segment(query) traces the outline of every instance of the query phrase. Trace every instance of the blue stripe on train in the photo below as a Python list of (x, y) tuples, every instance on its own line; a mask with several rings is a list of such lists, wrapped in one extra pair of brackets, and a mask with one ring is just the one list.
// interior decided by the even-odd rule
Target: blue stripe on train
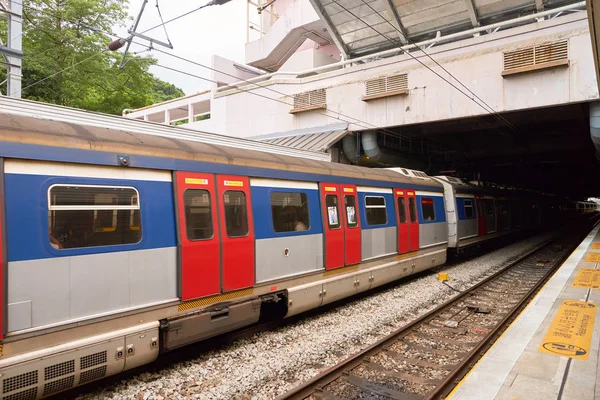
[[(176, 245), (175, 221), (172, 184), (167, 182), (103, 179), (14, 174), (5, 174), (6, 188), (6, 222), (8, 242), (8, 261), (17, 261), (89, 254), (96, 254), (130, 250), (172, 247)], [(51, 184), (96, 184), (122, 186), (133, 186), (139, 191), (140, 199), (142, 239), (138, 244), (57, 250), (50, 245), (48, 235), (48, 215), (47, 192)]]
[[(398, 187), (398, 182), (384, 181), (308, 173), (253, 167), (239, 166), (233, 165), (158, 157), (122, 154), (128, 156), (130, 167), (168, 170), (228, 174), (267, 178), (317, 182), (322, 182), (391, 188)], [(9, 143), (3, 142), (0, 148), (0, 157), (19, 158), (41, 160), (117, 166), (121, 166), (116, 153), (96, 151), (17, 143)], [(403, 189), (422, 190), (440, 192), (444, 191), (441, 186), (418, 185), (412, 184), (402, 184)]]
[[(251, 191), (252, 209), (254, 221), (254, 226), (256, 239), (260, 239), (290, 236), (297, 236), (322, 233), (322, 220), (320, 210), (319, 190), (278, 188), (273, 188), (252, 186)], [(275, 232), (273, 222), (272, 210), (270, 203), (270, 198), (272, 192), (284, 192), (305, 193), (307, 197), (309, 213), (309, 228), (307, 231)]]
[[(435, 223), (446, 222), (446, 215), (445, 210), (444, 201), (443, 197), (439, 196), (416, 195), (419, 224), (428, 224)], [(435, 220), (426, 221), (423, 217), (422, 203), (421, 202), (423, 198), (429, 198), (433, 200), (434, 208)]]

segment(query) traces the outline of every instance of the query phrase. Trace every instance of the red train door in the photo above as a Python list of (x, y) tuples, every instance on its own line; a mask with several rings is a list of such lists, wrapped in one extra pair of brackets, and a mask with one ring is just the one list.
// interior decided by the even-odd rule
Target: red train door
[(409, 247), (410, 251), (419, 251), (419, 224), (417, 210), (417, 202), (415, 192), (409, 189), (406, 193), (406, 198), (408, 203), (409, 217)]
[(394, 189), (397, 209), (396, 215), (398, 230), (398, 253), (401, 254), (406, 253), (410, 251), (410, 227), (408, 215), (408, 203), (406, 190), (402, 189)]
[(483, 236), (487, 234), (486, 214), (485, 211), (484, 205), (484, 201), (482, 196), (475, 196), (477, 207), (478, 230), (478, 236)]
[(340, 188), (338, 184), (322, 183), (320, 185), (321, 200), (323, 205), (323, 209), (322, 213), (323, 217), (324, 236), (325, 268), (328, 270), (344, 266), (345, 251), (344, 247), (344, 230), (340, 221)]
[(343, 201), (345, 214), (344, 218), (345, 244), (345, 265), (351, 265), (360, 263), (361, 259), (361, 235), (360, 220), (358, 210), (357, 188), (353, 185), (341, 185), (341, 192), (343, 196)]
[(249, 287), (254, 284), (255, 243), (252, 217), (249, 179), (247, 177), (218, 175), (217, 178), (220, 230), (222, 262), (222, 291), (229, 291)]
[(181, 265), (181, 300), (187, 300), (220, 293), (221, 286), (220, 274), (219, 228), (217, 222), (216, 191), (215, 180), (212, 174), (176, 172), (175, 177), (177, 197), (179, 249), (179, 257)]

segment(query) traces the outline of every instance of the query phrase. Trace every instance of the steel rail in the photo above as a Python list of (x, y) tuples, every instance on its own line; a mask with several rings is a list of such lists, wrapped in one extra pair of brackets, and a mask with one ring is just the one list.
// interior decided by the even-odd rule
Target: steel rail
[[(512, 270), (531, 257), (560, 240), (560, 238), (556, 238), (543, 243), (495, 273), (441, 305), (428, 312), (419, 318), (400, 328), (356, 354), (351, 356), (288, 392), (276, 398), (278, 400), (306, 399), (330, 383), (336, 380), (349, 371), (363, 363), (364, 360), (397, 342), (447, 309), (465, 299), (477, 290)], [(572, 245), (568, 250), (554, 262), (554, 264), (524, 296), (513, 306), (505, 317), (490, 330), (487, 334), (451, 371), (434, 389), (424, 396), (405, 393), (403, 399), (437, 399), (448, 393), (473, 365), (473, 361), (481, 357), (506, 328), (510, 322), (516, 318), (521, 311), (570, 254)], [(328, 398), (328, 394), (323, 394), (322, 398)], [(316, 394), (316, 398), (322, 397)]]

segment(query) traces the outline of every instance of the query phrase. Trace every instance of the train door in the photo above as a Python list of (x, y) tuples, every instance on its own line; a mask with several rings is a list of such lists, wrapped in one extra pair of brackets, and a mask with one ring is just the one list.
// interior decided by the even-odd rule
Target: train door
[(409, 228), (409, 251), (415, 251), (419, 250), (419, 223), (418, 219), (417, 210), (416, 196), (414, 191), (408, 190), (410, 191), (406, 191), (406, 198), (408, 206)]
[(487, 233), (495, 233), (497, 230), (497, 218), (498, 212), (497, 214), (495, 202), (493, 198), (484, 198), (483, 202), (485, 214), (486, 221)]
[(226, 292), (249, 287), (254, 284), (255, 258), (255, 242), (252, 218), (249, 177), (217, 175), (217, 179), (220, 230), (221, 248), (221, 258), (222, 290)]
[(179, 257), (181, 276), (180, 289), (182, 300), (187, 300), (220, 293), (221, 286), (220, 271), (220, 256), (219, 227), (217, 222), (216, 191), (215, 177), (211, 174), (176, 172), (176, 199), (178, 219)]
[(216, 176), (212, 174), (176, 172), (176, 199), (178, 218), (179, 255), (181, 276), (180, 290), (182, 301), (252, 286), (254, 282), (254, 234), (251, 215), (249, 183), (248, 178), (233, 176)]
[(475, 199), (476, 199), (477, 209), (478, 231), (478, 236), (483, 236), (487, 234), (486, 217), (485, 209), (484, 204), (484, 200), (482, 196), (476, 196)]
[(360, 263), (361, 259), (361, 236), (360, 221), (358, 207), (357, 188), (353, 185), (341, 185), (341, 192), (343, 196), (343, 201), (345, 213), (344, 221), (344, 230), (345, 236), (344, 240), (345, 254), (345, 265), (351, 265)]
[(344, 232), (343, 225), (340, 220), (340, 186), (336, 184), (326, 183), (320, 183), (320, 190), (322, 207), (324, 238), (325, 268), (328, 270), (344, 266), (345, 259)]
[(406, 191), (402, 189), (394, 189), (397, 209), (396, 210), (396, 216), (398, 228), (398, 253), (401, 254), (406, 253), (410, 251), (410, 227), (408, 215), (408, 204)]

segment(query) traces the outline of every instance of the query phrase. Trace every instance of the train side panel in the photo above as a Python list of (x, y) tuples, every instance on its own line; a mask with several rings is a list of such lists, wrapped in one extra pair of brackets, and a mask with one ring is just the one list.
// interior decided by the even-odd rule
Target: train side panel
[(396, 211), (392, 189), (371, 187), (365, 187), (357, 186), (359, 208), (361, 221), (361, 251), (362, 261), (368, 260), (388, 255), (397, 254), (398, 248), (396, 218)]
[(41, 162), (7, 160), (6, 165), (6, 198), (8, 242), (8, 332), (15, 332), (42, 328), (177, 300), (177, 277), (173, 197), (170, 173)]
[(259, 283), (317, 271), (324, 269), (323, 256), (323, 233), (320, 212), (320, 203), (318, 185), (312, 182), (298, 182), (253, 178), (251, 182), (256, 238), (256, 282)]
[(448, 241), (448, 232), (446, 214), (443, 195), (441, 192), (433, 192), (417, 191), (416, 195), (419, 224), (419, 237), (420, 249), (442, 245), (447, 245)]

